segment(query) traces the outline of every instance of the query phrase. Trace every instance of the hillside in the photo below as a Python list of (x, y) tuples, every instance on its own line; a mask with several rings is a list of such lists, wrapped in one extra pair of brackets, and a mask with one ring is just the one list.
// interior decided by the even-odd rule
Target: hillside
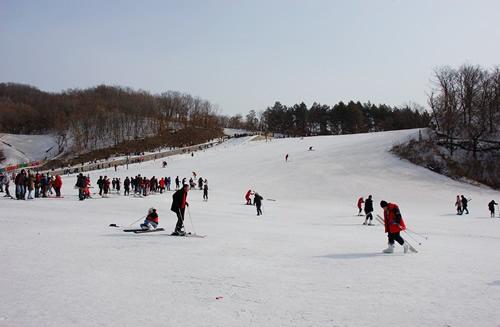
[[(107, 199), (98, 198), (77, 202), (74, 175), (64, 177), (63, 198), (14, 201), (2, 198), (0, 221), (5, 232), (0, 240), (0, 254), (3, 263), (0, 267), (0, 326), (65, 326), (70, 325), (145, 326), (494, 326), (500, 321), (500, 278), (498, 274), (500, 239), (500, 219), (490, 219), (486, 204), (493, 199), (499, 202), (500, 192), (455, 181), (397, 158), (388, 152), (393, 145), (417, 136), (417, 130), (378, 133), (253, 141), (251, 137), (234, 139), (193, 155), (180, 155), (168, 158), (168, 168), (162, 169), (160, 161), (131, 165), (128, 169), (95, 171), (89, 174), (94, 186), (98, 177), (155, 176), (190, 177), (193, 171), (209, 181), (209, 201), (204, 203), (200, 190), (191, 190), (188, 196), (189, 213), (185, 221), (186, 230), (208, 235), (205, 239), (167, 237), (177, 221), (170, 209), (172, 192), (143, 198), (113, 194)], [(418, 254), (403, 254), (400, 245), (392, 255), (381, 254), (388, 242), (382, 226), (362, 226), (363, 218), (357, 216), (356, 199), (374, 195), (375, 213), (382, 214), (379, 204), (381, 199), (399, 204), (408, 228), (429, 238), (421, 245), (402, 234), (420, 250)], [(126, 226), (141, 217), (151, 205), (158, 209), (160, 224), (167, 232), (132, 236), (108, 225)], [(250, 188), (264, 196), (263, 216), (256, 216), (255, 207), (244, 205), (244, 194)], [(455, 216), (454, 200), (457, 193), (472, 198), (469, 215)]]
[(5, 161), (0, 162), (0, 166), (8, 166), (14, 164), (26, 163), (36, 161), (50, 159), (57, 155), (58, 148), (57, 145), (56, 138), (50, 135), (26, 135), (4, 134), (0, 133), (0, 151), (4, 153)]

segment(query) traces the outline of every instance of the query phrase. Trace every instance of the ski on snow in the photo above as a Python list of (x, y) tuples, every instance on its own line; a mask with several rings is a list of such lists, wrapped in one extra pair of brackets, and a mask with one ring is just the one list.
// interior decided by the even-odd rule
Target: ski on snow
[(208, 235), (201, 235), (193, 233), (187, 233), (184, 235), (169, 234), (166, 236), (179, 237), (187, 237), (200, 238), (204, 238)]
[(127, 232), (132, 232), (137, 234), (140, 233), (144, 233), (155, 232), (164, 231), (164, 229), (162, 228), (158, 228), (153, 230), (143, 229), (125, 229), (122, 231)]
[[(414, 253), (418, 253), (418, 252), (406, 239), (405, 242), (408, 246), (409, 250)], [(384, 220), (381, 216), (377, 214), (376, 217), (376, 218), (381, 224), (385, 226)]]

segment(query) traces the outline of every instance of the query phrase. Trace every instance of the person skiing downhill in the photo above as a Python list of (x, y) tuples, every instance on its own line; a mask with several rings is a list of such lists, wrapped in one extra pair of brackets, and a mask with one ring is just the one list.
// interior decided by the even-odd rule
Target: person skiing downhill
[(367, 199), (365, 201), (364, 211), (366, 215), (364, 224), (362, 225), (373, 225), (372, 221), (373, 219), (373, 214), (372, 216), (373, 208), (373, 204), (372, 195), (369, 195)]
[(498, 203), (496, 203), (493, 199), (492, 201), (488, 203), (488, 207), (490, 211), (491, 218), (495, 218), (495, 205), (498, 205)]
[(182, 189), (180, 189), (173, 194), (172, 198), (172, 202), (171, 211), (176, 213), (178, 219), (174, 231), (171, 235), (183, 236), (187, 233), (183, 230), (184, 226), (183, 223), (184, 219), (185, 207), (190, 205), (186, 202), (189, 189), (189, 184), (184, 184)]
[(384, 218), (385, 232), (388, 233), (388, 248), (383, 250), (383, 253), (394, 253), (394, 242), (397, 241), (404, 249), (404, 253), (407, 253), (409, 249), (408, 245), (402, 237), (401, 238), (400, 232), (406, 230), (406, 227), (398, 206), (395, 204), (387, 202), (383, 200), (380, 202), (380, 206), (384, 209)]
[(143, 223), (140, 225), (141, 229), (146, 230), (155, 230), (157, 227), (159, 223), (159, 217), (155, 208), (151, 207), (148, 211), (147, 215)]
[(363, 197), (360, 197), (357, 202), (357, 206), (359, 210), (358, 212), (358, 216), (361, 216), (362, 214), (362, 205), (364, 202)]

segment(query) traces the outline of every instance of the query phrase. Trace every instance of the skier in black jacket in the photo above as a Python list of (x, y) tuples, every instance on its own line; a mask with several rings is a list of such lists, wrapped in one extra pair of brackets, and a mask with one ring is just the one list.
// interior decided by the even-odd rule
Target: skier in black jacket
[(99, 190), (99, 195), (102, 196), (104, 183), (103, 178), (104, 177), (100, 176), (97, 182), (97, 183)]
[(131, 183), (129, 178), (128, 175), (124, 181), (124, 195), (129, 195), (130, 193), (130, 183)]
[(468, 207), (467, 209), (468, 202), (469, 200), (464, 197), (466, 196), (462, 195), (461, 194), (462, 208), (462, 212), (466, 211), (466, 214), (469, 214)]
[(172, 202), (171, 211), (175, 212), (177, 216), (178, 220), (174, 232), (170, 235), (184, 236), (186, 231), (183, 231), (184, 226), (183, 223), (184, 219), (185, 207), (189, 205), (187, 201), (187, 196), (189, 189), (189, 185), (184, 184), (182, 189), (175, 192), (172, 197)]
[(256, 207), (257, 211), (257, 216), (262, 215), (262, 211), (261, 209), (263, 197), (261, 196), (256, 192), (255, 191), (254, 198), (254, 203)]
[[(372, 221), (373, 217), (372, 215), (373, 209), (373, 204), (372, 195), (369, 195), (367, 199), (365, 201), (364, 211), (366, 215), (365, 222), (364, 221), (363, 225), (373, 225)], [(368, 221), (369, 219), (369, 223)]]
[(488, 203), (488, 207), (490, 211), (491, 218), (494, 218), (495, 216), (495, 205), (498, 205), (498, 203), (496, 203), (493, 199), (492, 201)]

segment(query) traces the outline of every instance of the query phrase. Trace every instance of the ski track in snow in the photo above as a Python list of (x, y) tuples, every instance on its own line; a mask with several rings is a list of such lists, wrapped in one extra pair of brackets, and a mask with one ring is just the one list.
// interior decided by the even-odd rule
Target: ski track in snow
[[(63, 198), (26, 201), (0, 200), (0, 221), (3, 231), (0, 243), (0, 326), (408, 326), (498, 326), (500, 319), (500, 250), (500, 219), (487, 219), (487, 202), (500, 199), (500, 192), (457, 182), (392, 156), (387, 150), (394, 144), (417, 135), (417, 130), (380, 133), (255, 141), (250, 138), (235, 139), (206, 150), (170, 158), (168, 168), (162, 170), (160, 160), (122, 167), (115, 173), (113, 169), (90, 172), (93, 186), (100, 175), (111, 177), (142, 176), (190, 177), (194, 171), (209, 181), (209, 202), (202, 201), (202, 191), (191, 190), (188, 197), (189, 210), (196, 232), (208, 236), (204, 238), (167, 237), (177, 221), (170, 209), (172, 191), (162, 195), (139, 198), (111, 194), (108, 199), (77, 201), (74, 175), (64, 177)], [(387, 240), (381, 225), (363, 226), (364, 217), (357, 217), (356, 200), (373, 194), (375, 213), (382, 214), (378, 204), (382, 199), (399, 204), (408, 228), (428, 237), (421, 247), (403, 234), (418, 250), (419, 254), (404, 254), (398, 244), (393, 255), (381, 254)], [(123, 233), (119, 228), (108, 227), (111, 222), (125, 227), (146, 213), (150, 206), (157, 207), (163, 232), (144, 234)], [(244, 205), (244, 194), (250, 188), (271, 201), (263, 201), (263, 216), (256, 216), (255, 207)], [(469, 215), (456, 216), (453, 205), (457, 193), (472, 198)], [(190, 219), (186, 214), (185, 229), (193, 231)], [(312, 145), (316, 151), (306, 151)], [(288, 152), (289, 162), (283, 160)]]

